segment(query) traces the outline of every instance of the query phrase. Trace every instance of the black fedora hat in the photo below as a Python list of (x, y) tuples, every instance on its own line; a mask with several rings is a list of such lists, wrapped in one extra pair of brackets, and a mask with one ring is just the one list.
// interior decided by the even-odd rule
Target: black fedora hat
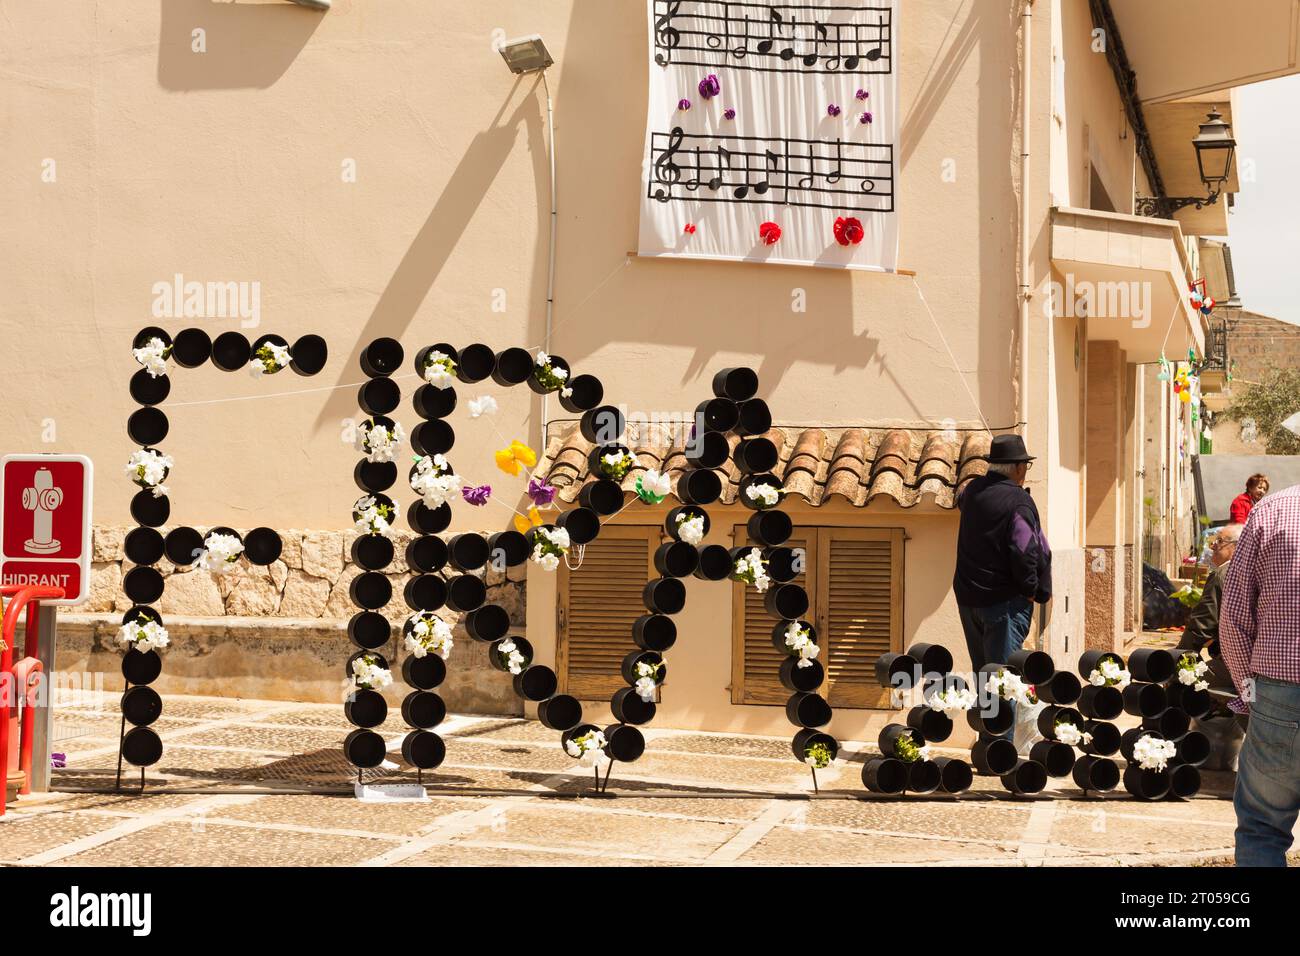
[(1029, 456), (1022, 437), (1014, 434), (993, 436), (988, 458), (989, 464), (1010, 464), (1027, 462), (1035, 460), (1033, 456)]

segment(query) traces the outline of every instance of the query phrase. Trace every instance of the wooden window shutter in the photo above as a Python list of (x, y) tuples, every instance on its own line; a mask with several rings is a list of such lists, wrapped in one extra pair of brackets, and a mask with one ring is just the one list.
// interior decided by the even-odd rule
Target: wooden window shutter
[(833, 707), (888, 707), (889, 691), (875, 684), (874, 663), (881, 653), (903, 650), (903, 533), (901, 529), (848, 528), (822, 528), (819, 532), (817, 576), (816, 621), (828, 681), (822, 690)]
[(606, 526), (596, 540), (587, 545), (581, 567), (572, 572), (561, 562), (558, 573), (557, 668), (560, 691), (582, 699), (605, 699), (626, 685), (619, 673), (623, 657), (637, 648), (632, 639), (631, 624), (646, 611), (641, 596), (647, 580), (657, 576), (653, 569), (653, 548), (659, 543), (658, 527)]
[[(779, 681), (779, 668), (786, 656), (771, 643), (772, 630), (779, 621), (766, 612), (762, 595), (751, 586), (733, 582), (732, 702), (736, 704), (784, 704), (792, 694)], [(793, 580), (808, 590), (811, 605), (806, 620), (812, 620), (817, 546), (815, 531), (801, 532), (797, 530), (785, 546), (805, 549), (805, 572)], [(737, 525), (733, 538), (735, 546), (740, 547), (750, 543), (745, 525)]]

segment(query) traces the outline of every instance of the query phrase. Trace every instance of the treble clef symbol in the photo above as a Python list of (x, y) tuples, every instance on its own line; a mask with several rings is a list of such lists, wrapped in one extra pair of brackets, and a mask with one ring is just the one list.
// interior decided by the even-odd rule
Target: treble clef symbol
[(655, 177), (657, 182), (665, 184), (668, 188), (661, 187), (654, 190), (652, 197), (657, 201), (665, 203), (671, 199), (671, 187), (680, 181), (682, 168), (672, 161), (674, 156), (679, 150), (684, 138), (684, 133), (681, 127), (675, 127), (670, 134), (667, 148), (654, 159)]
[(655, 60), (658, 65), (665, 66), (669, 64), (672, 52), (680, 43), (681, 37), (680, 32), (672, 26), (672, 21), (679, 13), (682, 0), (671, 0), (667, 6), (666, 13), (655, 20), (655, 28), (656, 44), (664, 48), (666, 52), (656, 53)]

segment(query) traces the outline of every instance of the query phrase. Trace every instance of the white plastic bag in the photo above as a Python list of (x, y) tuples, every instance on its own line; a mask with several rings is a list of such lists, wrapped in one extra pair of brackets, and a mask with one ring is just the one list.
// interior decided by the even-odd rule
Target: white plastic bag
[(1016, 718), (1014, 728), (1013, 740), (1019, 755), (1027, 757), (1030, 749), (1034, 744), (1044, 738), (1038, 729), (1037, 722), (1039, 714), (1049, 705), (1040, 700), (1037, 704), (1027, 706), (1019, 703), (1015, 709)]

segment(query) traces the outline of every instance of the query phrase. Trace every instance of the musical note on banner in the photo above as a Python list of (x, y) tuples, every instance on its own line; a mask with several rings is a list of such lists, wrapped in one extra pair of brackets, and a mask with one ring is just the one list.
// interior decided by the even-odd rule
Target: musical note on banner
[(654, 160), (655, 180), (668, 188), (656, 188), (651, 197), (660, 202), (668, 202), (671, 197), (671, 187), (681, 180), (681, 168), (672, 160), (680, 148), (685, 134), (680, 127), (675, 127), (669, 137), (667, 148)]
[(681, 44), (681, 32), (672, 26), (672, 21), (680, 14), (681, 0), (670, 0), (665, 14), (657, 18), (655, 22), (655, 29), (656, 45), (663, 47), (665, 52), (656, 54), (655, 60), (661, 67), (666, 65), (672, 60), (672, 52)]

